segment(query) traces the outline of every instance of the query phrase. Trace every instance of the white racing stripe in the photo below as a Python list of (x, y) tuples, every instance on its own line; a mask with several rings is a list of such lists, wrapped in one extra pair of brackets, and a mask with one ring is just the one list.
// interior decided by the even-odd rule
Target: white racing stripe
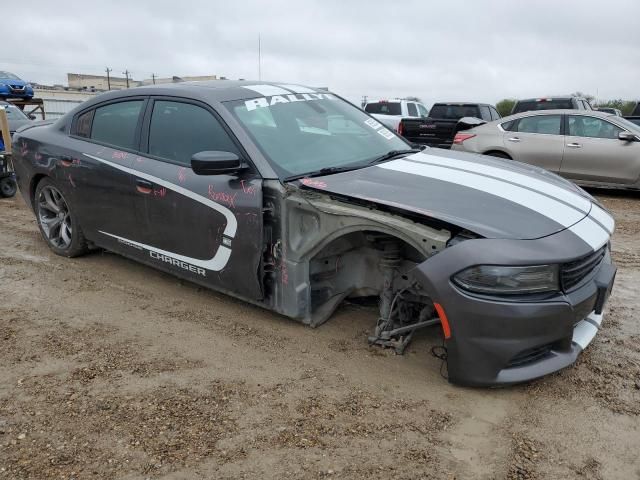
[(264, 96), (270, 96), (277, 95), (290, 94), (291, 92), (282, 88), (277, 86), (264, 84), (265, 85), (255, 85), (245, 86), (241, 87), (254, 91)]
[(425, 163), (418, 163), (402, 160), (396, 160), (378, 165), (380, 168), (422, 176), (464, 186), (503, 198), (537, 212), (565, 227), (569, 227), (585, 217), (585, 213), (579, 211), (547, 196), (509, 183), (481, 175)]
[(278, 85), (281, 87), (292, 91), (295, 93), (316, 93), (316, 90), (311, 89), (307, 87), (296, 85)]
[(520, 173), (487, 165), (464, 160), (443, 157), (427, 154), (416, 154), (406, 159), (418, 161), (429, 164), (435, 164), (440, 166), (457, 168), (466, 170), (483, 175), (487, 175), (522, 185), (539, 192), (562, 200), (585, 213), (588, 213), (591, 207), (591, 202), (587, 199), (578, 194), (548, 182)]
[(604, 210), (597, 205), (593, 203), (593, 207), (589, 215), (591, 217), (596, 221), (605, 227), (610, 234), (614, 232), (615, 222), (612, 216), (610, 215)]
[(181, 255), (173, 252), (167, 251), (148, 245), (141, 243), (103, 231), (99, 232), (103, 234), (120, 240), (126, 243), (132, 244), (143, 248), (175, 259), (210, 271), (220, 271), (226, 266), (231, 254), (231, 249), (224, 246), (220, 245), (213, 258), (204, 260)]
[(593, 248), (594, 252), (606, 244), (609, 240), (610, 234), (588, 216), (568, 229), (579, 237)]

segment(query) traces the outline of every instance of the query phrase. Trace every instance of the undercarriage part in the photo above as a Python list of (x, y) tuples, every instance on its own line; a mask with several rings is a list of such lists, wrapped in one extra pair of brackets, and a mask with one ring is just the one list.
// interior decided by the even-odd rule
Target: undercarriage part
[(399, 273), (399, 268), (402, 262), (400, 254), (401, 250), (397, 240), (388, 237), (382, 243), (382, 255), (379, 262), (379, 266), (383, 277), (383, 288), (380, 294), (380, 315), (373, 335), (368, 338), (370, 345), (377, 345), (387, 348), (393, 348), (397, 354), (403, 354), (417, 329), (434, 325), (440, 322), (435, 313), (434, 307), (428, 297), (421, 295), (419, 285), (414, 283), (399, 289), (395, 286), (397, 277), (402, 276), (403, 280), (407, 278)]

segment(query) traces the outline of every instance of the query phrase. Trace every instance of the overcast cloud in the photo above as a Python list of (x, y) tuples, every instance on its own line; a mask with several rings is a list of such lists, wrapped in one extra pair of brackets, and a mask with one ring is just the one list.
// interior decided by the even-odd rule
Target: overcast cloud
[(105, 66), (113, 67), (115, 76), (128, 69), (135, 79), (149, 78), (152, 72), (160, 76), (217, 74), (232, 78), (258, 79), (258, 34), (262, 40), (262, 79), (327, 87), (358, 103), (363, 94), (373, 99), (415, 95), (429, 104), (437, 100), (462, 100), (495, 102), (504, 97), (524, 97), (583, 91), (605, 99), (615, 98), (636, 99), (640, 97), (640, 0), (608, 1), (523, 1), (507, 0), (384, 2), (360, 0), (288, 1), (225, 1), (165, 0), (97, 2), (30, 0), (27, 14), (11, 24), (11, 17), (5, 18), (3, 32), (8, 35), (0, 62), (0, 68), (40, 83), (66, 83), (66, 72), (102, 74)]

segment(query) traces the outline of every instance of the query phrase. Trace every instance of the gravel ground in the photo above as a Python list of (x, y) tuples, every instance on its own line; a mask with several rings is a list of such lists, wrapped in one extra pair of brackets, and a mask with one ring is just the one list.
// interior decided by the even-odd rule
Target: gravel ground
[(33, 216), (20, 199), (0, 200), (0, 425), (0, 479), (234, 479), (238, 478), (471, 479), (640, 479), (640, 294), (640, 194), (595, 192), (618, 219), (613, 248), (619, 272), (602, 332), (574, 366), (533, 384), (505, 389), (466, 389), (450, 385), (440, 376), (440, 362), (429, 351), (442, 341), (437, 328), (420, 333), (404, 357), (367, 347), (366, 335), (374, 325), (376, 312), (366, 305), (344, 305), (327, 325), (313, 329), (105, 252), (69, 260), (51, 254), (38, 233)]

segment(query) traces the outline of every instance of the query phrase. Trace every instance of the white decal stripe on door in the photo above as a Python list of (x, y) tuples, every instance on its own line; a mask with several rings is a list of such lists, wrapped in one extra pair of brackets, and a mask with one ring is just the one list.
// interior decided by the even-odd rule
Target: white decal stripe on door
[(407, 159), (440, 166), (458, 168), (508, 181), (521, 184), (539, 192), (560, 199), (585, 213), (589, 213), (591, 206), (591, 202), (587, 199), (566, 189), (521, 173), (464, 160), (450, 158), (427, 154), (417, 154), (407, 158)]
[[(95, 160), (117, 169), (145, 179), (188, 197), (213, 209), (223, 214), (226, 219), (226, 223), (224, 231), (224, 235), (230, 238), (234, 238), (237, 230), (237, 220), (233, 212), (225, 207), (191, 191), (162, 179), (110, 161), (85, 153), (84, 155)], [(219, 271), (225, 267), (230, 257), (231, 249), (221, 244), (212, 258), (204, 260), (185, 256), (114, 235), (108, 232), (100, 231), (101, 233), (155, 252), (208, 270)]]
[(237, 230), (237, 219), (231, 210), (203, 196), (160, 178), (151, 175), (92, 155), (84, 153), (84, 155), (88, 157), (117, 169), (124, 171), (138, 177), (145, 179), (188, 197), (213, 209), (224, 215), (226, 220), (226, 225), (224, 231), (224, 235), (234, 238)]
[(601, 226), (589, 217), (588, 217), (569, 228), (569, 230), (582, 239), (582, 240), (590, 245), (594, 251), (598, 250), (608, 242), (610, 237), (609, 233)]
[(272, 85), (268, 85), (256, 85), (244, 86), (242, 87), (251, 90), (260, 94), (264, 96), (270, 96), (277, 95), (290, 94), (291, 92), (277, 86)]
[(100, 230), (100, 233), (143, 248), (172, 258), (210, 271), (220, 271), (226, 266), (231, 254), (231, 249), (224, 246), (220, 245), (213, 258), (207, 260), (203, 260), (177, 254), (173, 252), (167, 251), (122, 237), (106, 232)]
[(507, 200), (516, 203), (547, 217), (564, 227), (569, 227), (585, 217), (585, 214), (545, 195), (499, 180), (473, 173), (466, 172), (424, 163), (418, 163), (402, 160), (397, 160), (378, 165), (379, 168), (407, 173), (432, 178), (478, 190)]

